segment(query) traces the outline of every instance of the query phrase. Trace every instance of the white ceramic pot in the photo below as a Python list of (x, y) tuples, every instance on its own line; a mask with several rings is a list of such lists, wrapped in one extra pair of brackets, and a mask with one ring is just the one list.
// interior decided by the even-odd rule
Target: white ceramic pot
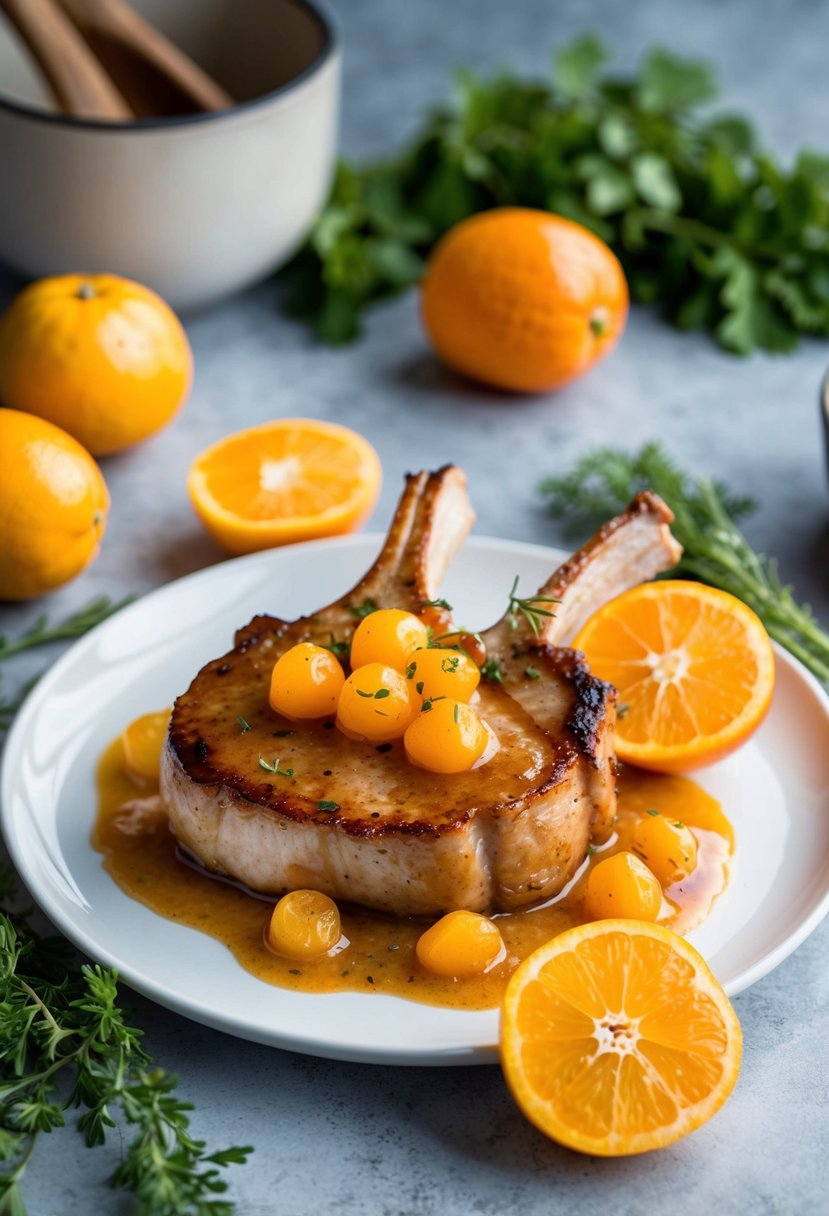
[(239, 103), (220, 113), (119, 124), (68, 118), (55, 113), (27, 53), (1, 21), (0, 28), (0, 259), (26, 278), (68, 272), (117, 272), (151, 286), (178, 309), (203, 307), (258, 280), (285, 262), (300, 245), (327, 193), (336, 149), (341, 48), (329, 15), (309, 0), (136, 0), (134, 5), (216, 77)]

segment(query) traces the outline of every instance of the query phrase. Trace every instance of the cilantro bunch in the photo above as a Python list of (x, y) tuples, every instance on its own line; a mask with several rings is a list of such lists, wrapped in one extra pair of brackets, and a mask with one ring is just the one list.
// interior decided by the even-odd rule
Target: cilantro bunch
[(708, 114), (717, 89), (710, 67), (655, 48), (646, 54), (637, 73), (627, 79), (606, 73), (606, 50), (590, 35), (558, 52), (551, 81), (527, 81), (505, 74), (486, 80), (467, 72), (458, 78), (454, 99), (429, 116), (411, 146), (387, 163), (340, 167), (329, 200), (304, 249), (289, 270), (288, 309), (310, 319), (321, 337), (335, 344), (357, 337), (363, 312), (373, 302), (404, 290), (419, 281), (429, 249), (452, 225), (475, 212), (503, 204), (548, 209), (582, 223), (608, 242), (622, 260), (634, 299), (655, 306), (680, 329), (706, 328), (726, 350), (745, 355), (756, 348), (790, 351), (803, 333), (829, 335), (829, 158), (803, 151), (788, 170), (763, 151), (746, 118)]

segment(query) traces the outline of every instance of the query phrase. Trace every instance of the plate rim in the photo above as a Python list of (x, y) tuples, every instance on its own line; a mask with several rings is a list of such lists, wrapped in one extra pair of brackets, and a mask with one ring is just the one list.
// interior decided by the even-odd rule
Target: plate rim
[[(16, 872), (35, 903), (72, 944), (90, 958), (116, 970), (125, 985), (170, 1011), (230, 1035), (304, 1054), (353, 1062), (421, 1066), (491, 1063), (497, 1061), (497, 1043), (456, 1045), (412, 1044), (400, 1049), (379, 1048), (367, 1059), (364, 1047), (341, 1040), (334, 1042), (303, 1033), (301, 1026), (289, 1037), (281, 1033), (269, 1034), (250, 1023), (171, 992), (142, 968), (102, 947), (79, 925), (64, 915), (47, 884), (43, 886), (35, 879), (11, 815), (12, 792), (19, 769), (14, 760), (21, 750), (28, 725), (66, 668), (73, 665), (117, 619), (120, 623), (170, 591), (220, 577), (229, 567), (269, 565), (299, 556), (304, 552), (335, 548), (380, 549), (386, 534), (374, 531), (342, 537), (316, 540), (228, 559), (192, 572), (149, 591), (75, 641), (45, 672), (19, 711), (4, 744), (0, 773), (0, 828)], [(747, 989), (775, 969), (807, 939), (829, 913), (829, 881), (821, 897), (808, 914), (783, 939), (724, 985), (730, 997)], [(500, 537), (477, 535), (469, 537), (463, 549), (492, 552), (492, 548), (556, 562), (568, 556), (561, 548)], [(829, 695), (812, 673), (796, 658), (775, 642), (775, 661), (782, 662), (819, 702), (829, 723)], [(478, 1011), (492, 1016), (493, 1040), (497, 1039), (498, 1009)], [(317, 999), (334, 996), (342, 994), (317, 994)]]

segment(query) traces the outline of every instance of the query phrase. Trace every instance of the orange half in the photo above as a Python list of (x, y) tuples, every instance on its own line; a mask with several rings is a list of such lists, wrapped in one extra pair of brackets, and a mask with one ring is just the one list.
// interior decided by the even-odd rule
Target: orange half
[(547, 1136), (577, 1151), (605, 1157), (638, 1154), (673, 1143), (704, 1123), (721, 1107), (737, 1082), (742, 1050), (741, 1028), (730, 1002), (698, 952), (682, 938), (661, 926), (632, 920), (602, 920), (567, 930), (530, 955), (513, 974), (506, 992), (501, 1021), (501, 1057), (506, 1080), (523, 1113)]
[(574, 648), (584, 651), (593, 673), (615, 685), (620, 696), (615, 748), (620, 759), (643, 768), (666, 772), (684, 772), (711, 764), (732, 752), (757, 729), (769, 708), (774, 687), (774, 654), (763, 623), (742, 601), (723, 591), (692, 581), (668, 580), (639, 585), (608, 603), (587, 621), (572, 643)]
[(290, 543), (343, 534), (357, 529), (371, 512), (379, 494), (382, 477), (380, 461), (375, 449), (360, 434), (335, 423), (297, 418), (274, 421), (230, 435), (203, 451), (190, 466), (187, 485), (192, 504), (204, 525), (217, 542), (231, 554), (240, 554)]

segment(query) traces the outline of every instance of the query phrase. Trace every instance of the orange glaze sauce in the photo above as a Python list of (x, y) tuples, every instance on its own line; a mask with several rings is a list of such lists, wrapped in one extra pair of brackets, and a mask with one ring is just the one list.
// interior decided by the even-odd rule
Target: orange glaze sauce
[(688, 878), (665, 891), (662, 922), (683, 933), (702, 921), (726, 884), (733, 845), (733, 831), (717, 802), (690, 780), (626, 769), (621, 777), (617, 820), (610, 837), (598, 843), (567, 890), (546, 905), (495, 917), (506, 946), (506, 957), (483, 976), (459, 981), (432, 976), (417, 964), (414, 944), (429, 922), (393, 918), (355, 907), (341, 906), (344, 940), (334, 955), (306, 964), (277, 957), (263, 942), (275, 898), (257, 896), (188, 862), (177, 849), (155, 786), (140, 790), (124, 770), (122, 745), (118, 738), (104, 752), (98, 770), (99, 803), (91, 844), (104, 855), (104, 867), (125, 892), (165, 918), (196, 928), (224, 943), (244, 968), (269, 984), (305, 992), (380, 991), (435, 1005), (469, 1009), (491, 1008), (500, 1004), (507, 981), (518, 963), (538, 946), (565, 929), (584, 922), (583, 899), (590, 864), (630, 845), (632, 829), (650, 807), (689, 825), (698, 841), (698, 865)]

